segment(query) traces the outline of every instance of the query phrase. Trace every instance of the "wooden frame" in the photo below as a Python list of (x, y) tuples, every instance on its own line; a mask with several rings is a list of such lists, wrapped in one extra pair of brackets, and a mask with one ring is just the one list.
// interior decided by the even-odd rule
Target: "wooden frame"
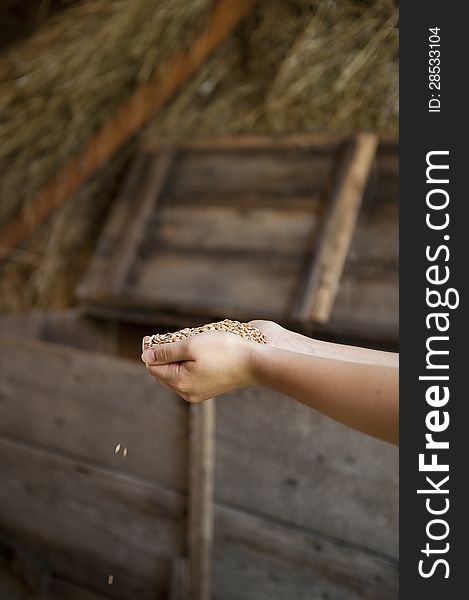
[[(184, 305), (182, 297), (180, 306), (164, 306), (156, 304), (152, 295), (129, 284), (139, 247), (145, 239), (145, 230), (150, 219), (153, 227), (159, 227), (154, 215), (162, 195), (169, 194), (171, 202), (171, 187), (178, 178), (178, 165), (184, 156), (217, 156), (242, 155), (246, 151), (252, 158), (292, 152), (303, 156), (312, 149), (334, 165), (326, 189), (310, 191), (309, 195), (288, 195), (288, 206), (308, 209), (315, 194), (326, 210), (319, 213), (319, 230), (309, 251), (309, 262), (298, 271), (298, 289), (287, 312), (266, 314), (267, 317), (286, 322), (295, 322), (307, 327), (311, 324), (326, 324), (332, 314), (346, 260), (355, 229), (363, 195), (372, 173), (378, 142), (374, 134), (363, 133), (353, 136), (338, 134), (321, 134), (282, 136), (250, 136), (147, 143), (141, 151), (124, 188), (115, 205), (103, 234), (94, 260), (77, 293), (88, 311), (102, 316), (123, 314), (131, 320), (140, 318), (163, 322), (172, 319), (175, 324), (183, 320), (183, 315), (203, 319), (220, 317), (223, 311), (207, 306), (197, 312), (195, 304)], [(237, 203), (249, 209), (261, 201), (259, 193), (253, 200), (240, 194), (235, 198), (224, 195), (233, 206)], [(253, 304), (248, 311), (230, 314), (234, 318), (248, 318), (257, 307)], [(315, 166), (317, 174), (324, 178), (324, 173)], [(288, 187), (284, 180), (282, 184), (283, 194)], [(185, 188), (190, 189), (190, 182), (185, 182)], [(197, 184), (203, 182), (203, 172)], [(267, 189), (275, 190), (274, 183)], [(194, 210), (189, 203), (188, 210)]]
[[(0, 472), (3, 480), (0, 492), (0, 543), (23, 548), (56, 575), (77, 588), (76, 598), (83, 586), (100, 597), (139, 598), (166, 598), (186, 600), (190, 597), (188, 549), (191, 542), (195, 558), (210, 548), (210, 522), (215, 521), (212, 580), (213, 596), (233, 600), (249, 589), (257, 600), (269, 600), (274, 589), (282, 597), (301, 597), (322, 592), (349, 600), (368, 598), (395, 599), (397, 591), (397, 525), (398, 449), (357, 433), (291, 400), (260, 388), (238, 391), (218, 400), (216, 430), (217, 450), (215, 499), (212, 503), (212, 438), (213, 416), (202, 413), (211, 403), (199, 405), (191, 417), (192, 435), (189, 439), (187, 404), (146, 377), (142, 365), (90, 352), (91, 338), (79, 339), (73, 334), (87, 326), (79, 317), (69, 332), (69, 347), (32, 340), (34, 330), (24, 339), (24, 327), (18, 326), (23, 339), (1, 337), (5, 371), (0, 390)], [(46, 320), (48, 336), (65, 333), (59, 318)], [(130, 445), (126, 460), (113, 452), (116, 440)], [(187, 502), (196, 518), (192, 529), (186, 527)], [(198, 583), (198, 594), (208, 582), (207, 565)], [(114, 590), (107, 588), (107, 575), (114, 574)], [(85, 342), (87, 353), (71, 347)], [(24, 364), (36, 365), (25, 377)], [(187, 472), (195, 483), (187, 490)], [(0, 586), (5, 572), (0, 561)]]
[(378, 144), (378, 136), (370, 133), (358, 134), (347, 144), (338, 168), (337, 178), (330, 199), (327, 217), (323, 225), (319, 241), (311, 261), (311, 269), (307, 277), (304, 290), (296, 314), (298, 320), (324, 323), (329, 320), (337, 293), (341, 277), (359, 213), (364, 192), (375, 156)]

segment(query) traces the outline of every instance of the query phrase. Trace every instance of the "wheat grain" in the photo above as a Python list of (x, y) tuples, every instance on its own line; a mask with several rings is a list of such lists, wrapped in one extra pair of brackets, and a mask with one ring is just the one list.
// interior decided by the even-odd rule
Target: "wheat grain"
[(263, 344), (267, 344), (267, 338), (260, 330), (248, 323), (244, 323), (228, 319), (211, 323), (195, 328), (186, 328), (172, 333), (156, 334), (144, 338), (143, 349), (151, 348), (160, 344), (177, 342), (198, 334), (213, 331), (222, 331), (232, 333), (238, 335), (244, 339)]

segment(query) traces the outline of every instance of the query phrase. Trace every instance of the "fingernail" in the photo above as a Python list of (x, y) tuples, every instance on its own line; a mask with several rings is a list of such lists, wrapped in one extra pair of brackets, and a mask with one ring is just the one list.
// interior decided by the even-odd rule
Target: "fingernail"
[(150, 364), (151, 363), (155, 362), (155, 353), (153, 349), (147, 349), (143, 352), (142, 357), (143, 361)]

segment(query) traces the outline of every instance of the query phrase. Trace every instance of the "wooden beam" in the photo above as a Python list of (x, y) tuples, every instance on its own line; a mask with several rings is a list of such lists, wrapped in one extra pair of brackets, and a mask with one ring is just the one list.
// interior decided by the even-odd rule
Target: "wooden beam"
[(171, 564), (171, 569), (169, 591), (169, 596), (168, 600), (191, 600), (189, 593), (189, 570), (188, 559), (181, 557), (176, 557)]
[(129, 99), (120, 106), (112, 116), (92, 138), (81, 153), (72, 157), (55, 177), (44, 185), (30, 203), (28, 210), (11, 223), (0, 235), (0, 260), (8, 255), (12, 248), (23, 240), (41, 223), (49, 216), (52, 211), (110, 159), (117, 149), (130, 139), (158, 108), (162, 106), (203, 63), (216, 48), (233, 30), (254, 5), (255, 0), (220, 0), (213, 9), (207, 28), (188, 50), (177, 53), (168, 63), (163, 75), (157, 74), (145, 84), (139, 86)]
[(128, 224), (125, 238), (120, 240), (116, 259), (114, 263), (115, 270), (112, 285), (112, 293), (117, 294), (125, 294), (127, 279), (133, 264), (137, 257), (138, 248), (144, 239), (146, 223), (149, 217), (156, 209), (159, 198), (171, 169), (176, 149), (170, 147), (166, 148), (162, 147), (158, 154), (154, 155), (146, 173), (144, 173), (145, 180), (140, 198), (133, 201), (140, 201), (137, 216)]
[(190, 568), (190, 600), (209, 600), (211, 584), (211, 566), (213, 542), (213, 529), (214, 511), (213, 507), (215, 456), (215, 399), (213, 398), (198, 404), (191, 405), (190, 418), (189, 494), (188, 527), (188, 549)]
[(355, 136), (346, 150), (340, 166), (337, 181), (334, 187), (324, 225), (312, 258), (310, 267), (295, 316), (298, 320), (324, 323), (329, 320), (332, 310), (360, 209), (363, 195), (378, 145), (378, 137), (371, 133), (360, 133)]

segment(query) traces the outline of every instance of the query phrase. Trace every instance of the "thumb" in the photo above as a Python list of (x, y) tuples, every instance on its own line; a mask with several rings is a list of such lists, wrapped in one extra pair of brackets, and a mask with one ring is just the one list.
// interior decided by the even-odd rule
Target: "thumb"
[(175, 342), (162, 344), (154, 348), (150, 348), (145, 350), (142, 355), (142, 360), (147, 364), (152, 365), (156, 364), (160, 365), (183, 361), (189, 359), (189, 355), (187, 345), (185, 341)]

